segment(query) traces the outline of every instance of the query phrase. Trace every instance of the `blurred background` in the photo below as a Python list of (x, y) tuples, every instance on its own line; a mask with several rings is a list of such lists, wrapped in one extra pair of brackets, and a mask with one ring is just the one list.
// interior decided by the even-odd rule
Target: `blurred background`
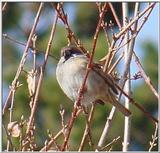
[[(65, 110), (65, 122), (67, 123), (72, 111), (73, 103), (64, 95), (57, 82), (55, 76), (55, 72), (57, 61), (54, 57), (49, 57), (48, 63), (39, 98), (38, 106), (38, 110), (36, 114), (36, 141), (39, 149), (43, 146), (45, 141), (47, 138), (47, 129), (50, 129), (55, 135), (61, 128), (60, 105), (62, 105)], [(136, 38), (135, 51), (139, 57), (146, 72), (151, 79), (154, 86), (158, 91), (158, 35), (159, 29), (158, 14), (158, 5), (157, 3), (143, 28)], [(39, 3), (13, 2), (8, 2), (5, 10), (2, 15), (2, 33), (7, 34), (13, 38), (22, 42), (26, 43), (32, 27)], [(64, 8), (68, 16), (69, 23), (76, 36), (79, 38), (86, 49), (91, 50), (93, 38), (98, 20), (98, 10), (95, 3), (68, 3), (64, 3)], [(3, 106), (8, 94), (9, 88), (13, 80), (22, 55), (25, 47), (4, 38), (2, 40), (2, 56), (3, 98), (2, 104)], [(132, 115), (131, 126), (131, 142), (129, 150), (140, 151), (147, 151), (149, 147), (149, 141), (151, 140), (151, 136), (154, 132), (155, 124), (141, 112), (133, 106), (131, 106)], [(38, 65), (42, 64), (44, 57), (43, 53), (46, 48), (54, 18), (54, 10), (49, 3), (45, 3), (36, 31), (37, 39), (36, 46), (41, 52), (37, 56)], [(158, 105), (157, 100), (145, 83), (143, 79), (132, 81), (132, 89), (133, 97), (147, 110), (156, 117), (158, 113)], [(23, 85), (17, 90), (14, 105), (13, 119), (18, 122), (23, 114), (26, 120), (30, 116), (29, 100), (29, 93), (27, 88), (26, 75), (23, 72), (19, 80)], [(92, 130), (93, 140), (96, 145), (98, 141), (105, 124), (106, 119), (112, 106), (106, 106), (97, 105), (93, 119)], [(124, 118), (121, 113), (117, 112), (108, 136), (106, 140), (106, 144), (110, 142), (115, 138), (119, 136), (122, 137), (113, 145), (113, 150), (122, 150), (124, 122)], [(61, 48), (68, 44), (66, 37), (67, 33), (63, 24), (59, 19), (51, 50), (51, 54), (59, 58)], [(76, 150), (80, 143), (85, 126), (85, 119), (84, 115), (80, 115), (75, 122), (71, 136), (71, 146), (72, 150)], [(105, 36), (102, 30), (99, 35), (98, 41), (96, 49), (95, 61), (97, 61), (105, 55), (108, 48)], [(25, 70), (30, 71), (32, 67), (33, 61), (32, 55), (30, 51), (25, 66)], [(121, 3), (115, 2), (117, 3), (112, 3), (121, 21), (122, 19), (122, 13)], [(111, 19), (114, 24), (114, 31), (118, 30), (115, 22), (112, 13), (107, 12), (105, 19), (108, 23)], [(139, 71), (135, 63), (132, 61), (131, 70), (131, 74), (132, 76)], [(129, 3), (129, 15), (133, 17), (134, 3)], [(3, 118), (3, 124), (6, 125), (9, 121), (9, 113), (7, 112)], [(3, 150), (6, 149), (7, 139), (3, 129), (3, 140)], [(148, 5), (145, 3), (141, 3), (140, 11), (142, 10)], [(13, 138), (14, 145), (18, 146), (18, 138)], [(122, 65), (119, 65), (117, 71), (121, 72), (123, 67)], [(85, 150), (91, 150), (86, 145)], [(61, 139), (59, 139), (59, 143), (61, 143)], [(157, 146), (153, 149), (157, 150)]]

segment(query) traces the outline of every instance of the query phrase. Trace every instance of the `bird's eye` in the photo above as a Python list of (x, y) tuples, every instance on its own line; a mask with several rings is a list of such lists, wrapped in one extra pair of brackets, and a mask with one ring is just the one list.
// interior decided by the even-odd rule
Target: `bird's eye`
[(72, 55), (70, 51), (65, 51), (64, 53), (64, 57), (67, 61), (71, 56)]

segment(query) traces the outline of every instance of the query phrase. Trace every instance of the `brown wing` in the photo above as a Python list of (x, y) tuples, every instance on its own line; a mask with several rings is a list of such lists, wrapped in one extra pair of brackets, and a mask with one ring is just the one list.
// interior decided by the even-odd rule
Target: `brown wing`
[(118, 92), (115, 86), (115, 83), (111, 75), (107, 74), (104, 73), (101, 68), (98, 64), (94, 64), (92, 68), (93, 70), (94, 71), (104, 79), (106, 83), (112, 90), (115, 94), (118, 94)]

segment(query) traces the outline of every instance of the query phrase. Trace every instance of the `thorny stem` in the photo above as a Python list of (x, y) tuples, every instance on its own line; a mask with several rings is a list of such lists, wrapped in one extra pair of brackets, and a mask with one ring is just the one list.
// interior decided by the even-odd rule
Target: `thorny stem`
[[(44, 4), (42, 3), (41, 3), (37, 12), (37, 14), (35, 18), (33, 26), (28, 39), (24, 52), (22, 57), (17, 71), (14, 79), (12, 83), (12, 86), (15, 86), (23, 69), (24, 64), (25, 64), (28, 53), (29, 48), (31, 41), (33, 35), (38, 23), (41, 12)], [(10, 103), (10, 99), (11, 93), (12, 92), (10, 89), (7, 99), (3, 108), (3, 114), (4, 114), (8, 107)]]

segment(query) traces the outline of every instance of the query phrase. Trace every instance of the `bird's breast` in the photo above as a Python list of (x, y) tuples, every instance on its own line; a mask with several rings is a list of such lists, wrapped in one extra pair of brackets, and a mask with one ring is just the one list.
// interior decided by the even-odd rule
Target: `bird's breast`
[[(58, 64), (57, 70), (56, 71), (57, 75), (57, 79), (62, 89), (67, 96), (73, 101), (77, 100), (79, 94), (78, 92), (83, 83), (86, 72), (87, 61), (83, 59), (76, 58), (76, 59), (72, 60), (74, 59), (69, 60), (62, 64)], [(84, 104), (87, 104), (92, 102), (96, 100), (101, 93), (100, 91), (104, 92), (105, 90), (101, 89), (104, 87), (105, 83), (102, 78), (93, 71), (91, 70), (89, 73), (86, 83), (86, 84), (84, 88), (84, 92), (82, 97), (82, 101), (80, 101)]]

